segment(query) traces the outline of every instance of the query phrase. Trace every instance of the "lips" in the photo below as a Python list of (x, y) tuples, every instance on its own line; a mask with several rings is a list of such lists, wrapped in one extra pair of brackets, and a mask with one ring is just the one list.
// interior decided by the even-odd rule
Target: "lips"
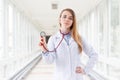
[(64, 23), (65, 25), (69, 25), (69, 23)]

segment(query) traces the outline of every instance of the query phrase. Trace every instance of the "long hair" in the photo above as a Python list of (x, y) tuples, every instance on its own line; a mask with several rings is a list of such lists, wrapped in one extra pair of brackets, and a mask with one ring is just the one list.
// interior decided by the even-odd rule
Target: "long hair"
[[(69, 8), (65, 8), (67, 9), (63, 9), (60, 14), (60, 18), (62, 14), (64, 11), (67, 11), (71, 13), (73, 17), (73, 23), (70, 28), (71, 32), (71, 35), (78, 45), (80, 53), (81, 51), (82, 53), (82, 43), (81, 38), (77, 30), (76, 19), (76, 18), (75, 14), (73, 10)], [(60, 25), (61, 27), (61, 24)]]

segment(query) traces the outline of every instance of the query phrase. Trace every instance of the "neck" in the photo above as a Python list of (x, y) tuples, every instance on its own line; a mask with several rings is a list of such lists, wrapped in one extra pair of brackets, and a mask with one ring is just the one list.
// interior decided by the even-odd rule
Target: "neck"
[(60, 29), (60, 33), (64, 36), (65, 35), (67, 35), (71, 32), (67, 32), (63, 33)]
[(60, 29), (61, 33), (62, 33), (66, 34), (70, 32), (70, 29), (61, 29), (63, 28)]

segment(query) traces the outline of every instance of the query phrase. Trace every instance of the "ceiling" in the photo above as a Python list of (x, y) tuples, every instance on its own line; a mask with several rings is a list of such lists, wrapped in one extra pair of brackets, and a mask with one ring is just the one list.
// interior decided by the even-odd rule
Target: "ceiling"
[[(38, 25), (37, 29), (38, 27), (38, 29), (49, 30), (50, 33), (50, 30), (52, 34), (54, 32), (56, 27), (58, 24), (58, 18), (61, 10), (65, 8), (71, 8), (75, 11), (77, 19), (77, 21), (78, 21), (95, 7), (101, 0), (12, 0), (16, 6), (20, 9), (21, 9), (22, 12), (28, 16), (29, 16), (29, 17), (34, 23)], [(52, 9), (52, 4), (57, 4), (57, 6), (58, 4), (57, 9)]]

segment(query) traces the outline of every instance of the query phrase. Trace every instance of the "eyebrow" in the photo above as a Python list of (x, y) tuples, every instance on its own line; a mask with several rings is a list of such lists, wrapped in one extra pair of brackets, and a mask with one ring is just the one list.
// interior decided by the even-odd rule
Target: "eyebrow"
[[(66, 14), (62, 16), (68, 16)], [(70, 16), (68, 17), (72, 17), (74, 16)]]

